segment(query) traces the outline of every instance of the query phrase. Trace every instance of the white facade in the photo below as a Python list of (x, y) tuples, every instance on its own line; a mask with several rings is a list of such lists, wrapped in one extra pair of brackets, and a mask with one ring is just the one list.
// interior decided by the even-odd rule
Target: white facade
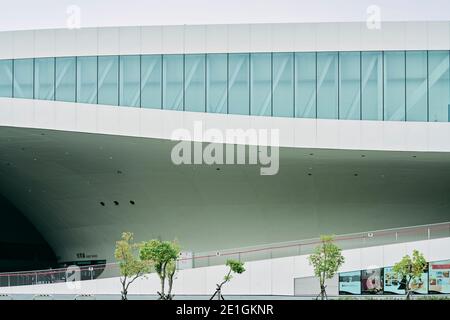
[[(223, 288), (223, 295), (281, 295), (290, 296), (294, 295), (294, 279), (301, 277), (310, 277), (314, 275), (312, 267), (308, 264), (308, 255), (255, 261), (245, 263), (246, 272), (240, 275), (234, 275), (232, 281)], [(450, 238), (437, 239), (348, 250), (343, 251), (345, 262), (339, 272), (355, 271), (379, 267), (388, 267), (393, 265), (406, 254), (411, 254), (413, 250), (420, 250), (428, 261), (436, 261), (450, 259)], [(9, 287), (0, 287), (0, 293), (11, 294), (90, 294), (94, 295), (119, 294), (121, 290), (119, 278), (107, 278), (109, 279), (90, 280), (79, 282), (77, 289), (75, 283), (68, 284), (64, 283), (55, 284)], [(174, 295), (212, 295), (217, 282), (222, 280), (228, 269), (224, 266), (214, 266), (182, 270), (177, 273), (173, 291)], [(130, 286), (129, 294), (138, 294), (145, 295), (156, 294), (160, 287), (159, 277), (154, 273), (141, 278)]]
[(240, 52), (339, 51), (400, 50), (450, 50), (450, 22), (445, 22), (382, 22), (379, 29), (369, 29), (365, 22), (319, 23), (279, 24), (247, 24), (223, 25), (122, 27), (112, 27), (94, 28), (16, 31), (0, 32), (0, 59), (44, 57), (139, 54), (174, 53), (219, 53), (223, 52), (236, 53)]

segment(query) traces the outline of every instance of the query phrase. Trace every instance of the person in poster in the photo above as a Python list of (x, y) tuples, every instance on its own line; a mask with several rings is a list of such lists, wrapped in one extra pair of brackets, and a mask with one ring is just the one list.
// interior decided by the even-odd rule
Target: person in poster
[(361, 276), (361, 281), (362, 293), (365, 294), (382, 294), (383, 292), (382, 270), (384, 269), (378, 268), (380, 269), (363, 270)]

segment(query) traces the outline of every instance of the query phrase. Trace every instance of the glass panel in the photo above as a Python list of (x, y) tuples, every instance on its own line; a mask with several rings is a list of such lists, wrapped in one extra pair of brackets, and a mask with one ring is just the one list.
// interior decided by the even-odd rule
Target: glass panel
[(251, 75), (250, 80), (251, 106), (250, 110), (252, 115), (271, 116), (272, 112), (272, 108), (271, 104), (272, 100), (271, 89), (272, 76), (271, 63), (271, 53), (255, 53), (251, 55)]
[(12, 97), (12, 71), (13, 65), (12, 60), (0, 60), (0, 97)]
[(60, 58), (56, 58), (56, 85), (55, 83), (56, 91), (56, 100), (58, 101), (75, 102), (76, 90), (76, 57), (62, 57)]
[(192, 111), (205, 112), (205, 54), (196, 54), (194, 55), (186, 55), (185, 58), (185, 111)]
[(295, 116), (302, 118), (316, 118), (316, 53), (295, 53), (295, 60)]
[(14, 61), (14, 89), (13, 93), (15, 98), (33, 98), (33, 66), (34, 64), (33, 59), (18, 59)]
[(450, 85), (449, 78), (449, 51), (430, 51), (428, 57), (429, 71), (428, 69), (429, 85), (429, 121), (436, 121), (445, 122), (450, 121), (449, 106), (449, 89)]
[(249, 115), (249, 54), (229, 54), (229, 91), (228, 95), (229, 103), (229, 114), (238, 114)]
[(120, 59), (120, 92), (120, 101), (119, 105), (123, 106), (138, 107), (140, 106), (140, 56), (121, 56)]
[(317, 54), (317, 118), (322, 119), (338, 119), (338, 54), (335, 52), (321, 52)]
[(427, 51), (411, 51), (406, 53), (406, 121), (427, 121), (427, 107), (428, 109), (427, 100)]
[(162, 109), (162, 90), (161, 86), (162, 78), (162, 55), (143, 55), (141, 58), (141, 107), (149, 108)]
[(207, 112), (220, 113), (227, 113), (227, 54), (208, 54), (207, 57)]
[(183, 76), (184, 72), (183, 67), (183, 55), (164, 55), (163, 58), (163, 108), (170, 110), (183, 110)]
[(362, 89), (362, 120), (383, 120), (383, 56), (382, 52), (361, 52), (362, 67), (362, 81), (361, 85)]
[(54, 83), (55, 77), (55, 58), (40, 58), (35, 60), (35, 78), (34, 83), (35, 87), (34, 96), (35, 99), (46, 100), (54, 100), (54, 91), (55, 87)]
[(97, 103), (97, 57), (77, 57), (77, 102), (82, 103), (87, 103), (92, 104)]
[(339, 55), (339, 82), (340, 80), (339, 87), (340, 90), (339, 95), (339, 119), (355, 120), (359, 120), (361, 111), (360, 96), (360, 76), (361, 72), (360, 67), (360, 52), (341, 52)]
[(293, 53), (273, 53), (273, 116), (293, 117), (294, 113), (294, 86)]
[(119, 56), (99, 56), (98, 59), (98, 104), (111, 105), (118, 105), (118, 98), (119, 92), (118, 87), (119, 67), (118, 69), (119, 60)]
[(405, 51), (391, 51), (384, 53), (384, 120), (399, 121), (405, 121)]

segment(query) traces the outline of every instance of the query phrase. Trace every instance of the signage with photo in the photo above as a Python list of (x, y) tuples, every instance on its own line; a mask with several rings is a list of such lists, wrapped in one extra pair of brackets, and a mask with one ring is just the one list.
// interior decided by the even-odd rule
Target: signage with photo
[(446, 261), (434, 262), (429, 263), (429, 293), (435, 293), (450, 294), (450, 260), (444, 260)]
[(361, 272), (359, 271), (355, 271), (351, 272), (347, 272), (341, 273), (339, 275), (339, 294), (344, 295), (357, 295), (361, 294)]
[[(384, 294), (406, 294), (406, 279), (401, 279), (397, 274), (393, 272), (392, 267), (385, 267), (384, 270)], [(428, 294), (427, 282), (428, 284), (428, 274), (426, 270), (418, 279), (411, 281), (410, 285), (414, 293), (419, 294)]]
[(406, 279), (403, 279), (394, 272), (393, 273), (392, 267), (386, 267), (388, 268), (384, 268), (384, 293), (387, 294), (404, 294), (406, 293), (405, 286)]
[(376, 268), (378, 269), (363, 270), (361, 273), (361, 282), (362, 294), (382, 294), (383, 292), (383, 269), (381, 268)]

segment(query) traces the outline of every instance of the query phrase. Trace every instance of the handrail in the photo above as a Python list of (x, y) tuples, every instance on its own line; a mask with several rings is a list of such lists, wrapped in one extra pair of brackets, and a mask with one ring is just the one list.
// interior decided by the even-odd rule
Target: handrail
[[(376, 245), (381, 245), (374, 240), (388, 241), (383, 244), (413, 241), (427, 239), (431, 239), (435, 232), (441, 230), (445, 230), (445, 235), (439, 235), (436, 237), (450, 237), (450, 222), (387, 229), (353, 233), (339, 235), (334, 237), (335, 244), (341, 243), (341, 248), (345, 250), (347, 246), (342, 242), (354, 240), (358, 241), (362, 240), (362, 243), (356, 243), (358, 247), (366, 247)], [(276, 250), (298, 248), (299, 252), (306, 247), (316, 245), (321, 242), (319, 238), (312, 238), (299, 240), (243, 247), (239, 248), (193, 253), (192, 257), (187, 257), (178, 259), (179, 262), (188, 262), (192, 260), (192, 268), (200, 267), (195, 263), (207, 260), (207, 266), (212, 265), (209, 259), (216, 258), (219, 260), (224, 257), (237, 256), (239, 260), (244, 260), (248, 261), (252, 260), (251, 258), (245, 259), (245, 254), (260, 253), (270, 253), (272, 255)], [(1, 280), (7, 277), (9, 287), (11, 278), (16, 279), (31, 277), (31, 284), (36, 284), (38, 281), (38, 277), (48, 277), (54, 275), (60, 275), (60, 281), (65, 281), (66, 268), (58, 268), (56, 269), (50, 269), (27, 271), (5, 272), (0, 274), (0, 286), (4, 286)], [(117, 261), (103, 264), (81, 266), (79, 271), (90, 272), (92, 277), (92, 272), (99, 272), (96, 277), (100, 277), (103, 272), (116, 268), (117, 273), (108, 277), (114, 277), (119, 276)], [(413, 234), (417, 236), (413, 239), (402, 239), (400, 242), (398, 237), (407, 234)], [(291, 253), (283, 256), (299, 255), (299, 253)], [(388, 236), (395, 236), (395, 239), (384, 239)], [(224, 263), (226, 261), (216, 261), (215, 265)], [(421, 232), (422, 231), (427, 231), (425, 237)], [(371, 238), (375, 241), (370, 242)], [(52, 278), (48, 281), (52, 282)], [(308, 252), (301, 252), (305, 254)]]

